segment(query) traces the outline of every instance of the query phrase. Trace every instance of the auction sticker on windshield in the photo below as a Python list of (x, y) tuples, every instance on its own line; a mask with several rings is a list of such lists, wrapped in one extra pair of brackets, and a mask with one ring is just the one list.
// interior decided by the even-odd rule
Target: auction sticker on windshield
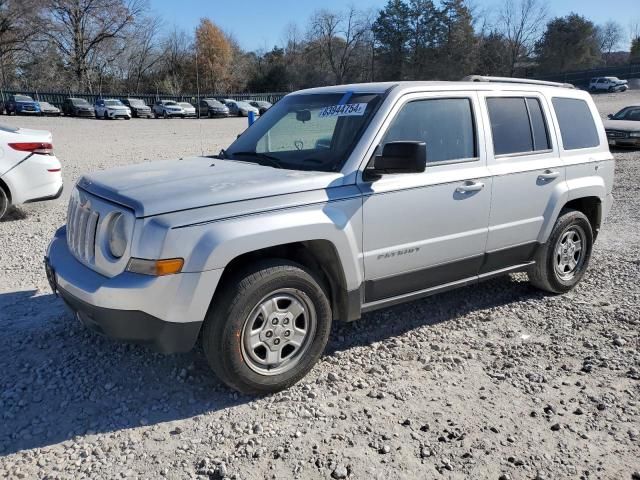
[(319, 113), (319, 117), (322, 118), (338, 116), (363, 116), (366, 110), (367, 103), (354, 103), (352, 104), (334, 105), (325, 107), (321, 109)]

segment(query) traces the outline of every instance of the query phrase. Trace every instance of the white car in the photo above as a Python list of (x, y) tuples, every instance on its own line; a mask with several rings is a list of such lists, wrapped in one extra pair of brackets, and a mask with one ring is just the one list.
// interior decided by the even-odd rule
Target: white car
[(53, 155), (52, 135), (49, 131), (14, 128), (0, 125), (0, 219), (5, 215), (11, 205), (48, 200), (57, 198), (61, 195), (63, 187), (60, 161)]
[(97, 119), (112, 119), (123, 118), (127, 120), (131, 120), (132, 114), (130, 108), (124, 105), (120, 100), (114, 99), (98, 99), (94, 106)]
[(591, 91), (623, 92), (628, 89), (628, 84), (627, 80), (622, 80), (616, 77), (595, 77), (590, 80), (589, 87), (590, 92)]
[(197, 116), (195, 107), (191, 104), (187, 102), (179, 102), (178, 105), (183, 108), (184, 113), (184, 117), (195, 117)]

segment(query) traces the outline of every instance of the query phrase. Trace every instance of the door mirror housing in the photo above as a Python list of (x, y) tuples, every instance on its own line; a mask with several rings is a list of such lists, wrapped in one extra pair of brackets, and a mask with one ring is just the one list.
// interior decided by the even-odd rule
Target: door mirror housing
[(374, 157), (373, 168), (369, 172), (377, 175), (395, 173), (420, 173), (425, 171), (427, 160), (426, 143), (418, 141), (398, 141), (384, 144), (381, 155)]
[(612, 119), (613, 118), (613, 114), (609, 114), (606, 116), (610, 119)]

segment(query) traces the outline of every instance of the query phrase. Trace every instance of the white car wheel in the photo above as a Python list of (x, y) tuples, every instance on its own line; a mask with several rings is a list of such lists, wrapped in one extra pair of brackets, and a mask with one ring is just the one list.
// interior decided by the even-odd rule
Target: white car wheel
[(6, 193), (2, 187), (0, 185), (0, 219), (2, 219), (6, 214), (10, 206), (10, 202)]

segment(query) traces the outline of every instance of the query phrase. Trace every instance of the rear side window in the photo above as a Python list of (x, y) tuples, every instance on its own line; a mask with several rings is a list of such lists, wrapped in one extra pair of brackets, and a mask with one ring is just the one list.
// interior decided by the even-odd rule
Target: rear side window
[(503, 155), (547, 150), (551, 149), (545, 118), (538, 98), (512, 97), (494, 97), (486, 99), (491, 125), (495, 155)]
[(435, 99), (419, 100), (407, 103), (402, 108), (391, 124), (382, 143), (397, 141), (422, 141), (426, 143), (427, 149), (427, 158), (429, 163), (460, 160), (474, 160), (477, 156), (473, 113), (470, 98), (450, 98), (448, 99)]
[(553, 97), (552, 102), (559, 124), (564, 150), (570, 150), (596, 147), (600, 145), (597, 129), (593, 119), (591, 111), (586, 101), (578, 99), (569, 98)]

